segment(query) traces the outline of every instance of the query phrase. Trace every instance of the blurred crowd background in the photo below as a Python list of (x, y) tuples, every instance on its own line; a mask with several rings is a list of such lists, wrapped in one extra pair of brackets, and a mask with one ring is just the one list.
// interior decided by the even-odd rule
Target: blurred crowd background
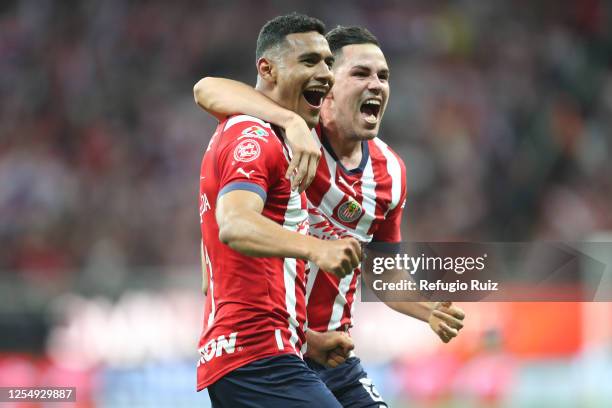
[[(202, 296), (199, 292), (199, 232), (197, 201), (199, 163), (216, 123), (193, 103), (192, 87), (202, 75), (226, 76), (255, 84), (254, 53), (256, 36), (265, 20), (295, 10), (321, 18), (330, 29), (337, 25), (365, 25), (379, 38), (391, 69), (391, 97), (380, 136), (402, 156), (407, 166), (408, 198), (402, 229), (408, 240), (559, 241), (612, 240), (612, 224), (612, 4), (602, 0), (524, 1), (264, 1), (144, 2), (23, 0), (1, 2), (0, 7), (0, 385), (78, 383), (82, 406), (170, 406), (206, 404), (206, 395), (194, 395), (196, 343), (201, 323)], [(608, 406), (612, 403), (612, 386), (602, 378), (612, 378), (612, 308), (611, 304), (466, 304), (468, 326), (457, 341), (443, 348), (424, 326), (374, 304), (359, 305), (355, 334), (366, 363), (389, 401), (433, 406), (511, 405)]]

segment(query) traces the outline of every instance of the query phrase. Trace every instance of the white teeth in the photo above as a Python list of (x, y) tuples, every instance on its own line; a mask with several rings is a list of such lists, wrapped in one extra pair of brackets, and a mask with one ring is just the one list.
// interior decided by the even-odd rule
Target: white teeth
[[(378, 119), (376, 114), (372, 113), (370, 113), (370, 114), (364, 117), (364, 120), (371, 125), (375, 125), (377, 123)], [(376, 99), (369, 99), (365, 101), (364, 101), (363, 105), (375, 106), (380, 108), (381, 104), (381, 101)]]

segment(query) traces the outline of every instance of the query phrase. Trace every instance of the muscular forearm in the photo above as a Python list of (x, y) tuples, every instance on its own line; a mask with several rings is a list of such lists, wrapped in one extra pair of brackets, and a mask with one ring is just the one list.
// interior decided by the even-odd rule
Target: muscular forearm
[[(405, 292), (398, 296), (394, 293), (374, 291), (377, 297), (392, 309), (400, 313), (407, 315), (425, 322), (428, 322), (435, 305), (434, 302), (425, 301), (423, 296), (418, 292), (411, 293)], [(390, 283), (397, 283), (407, 279), (413, 281), (412, 275), (408, 274), (404, 270), (392, 269), (385, 272), (384, 281)], [(366, 266), (362, 271), (363, 276), (367, 285), (372, 289), (374, 279), (378, 279), (373, 273), (370, 267)]]
[(450, 302), (411, 302), (407, 303), (397, 302), (385, 302), (388, 306), (399, 312), (413, 317), (428, 323), (431, 328), (445, 344), (455, 337), (456, 337), (463, 326), (463, 320), (465, 316), (463, 310), (455, 306)]
[(303, 259), (311, 259), (318, 240), (312, 237), (299, 234), (286, 229), (255, 211), (243, 211), (228, 214), (220, 229), (219, 237), (221, 241), (235, 250), (248, 256), (261, 257), (285, 257)]
[(216, 219), (219, 226), (219, 239), (233, 249), (245, 255), (257, 257), (279, 257), (305, 259), (314, 262), (321, 269), (342, 278), (352, 271), (359, 263), (361, 256), (361, 249), (357, 240), (350, 238), (329, 241), (325, 241), (289, 230), (262, 215), (264, 204), (261, 197), (255, 193), (247, 191), (236, 190), (225, 194), (217, 200)]
[(194, 87), (194, 96), (196, 103), (206, 111), (220, 119), (230, 115), (242, 113), (256, 117), (284, 128), (294, 121), (300, 118), (297, 114), (280, 106), (270, 99), (250, 86), (238, 81), (223, 78), (205, 77), (198, 82)]
[(428, 322), (431, 314), (434, 308), (434, 302), (395, 302), (389, 301), (384, 303), (388, 306), (398, 312), (415, 318), (425, 322)]

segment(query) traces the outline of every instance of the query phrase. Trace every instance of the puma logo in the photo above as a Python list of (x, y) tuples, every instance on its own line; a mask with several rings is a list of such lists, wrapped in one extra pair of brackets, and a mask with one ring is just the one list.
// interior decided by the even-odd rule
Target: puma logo
[(240, 168), (237, 169), (237, 172), (242, 174), (248, 178), (250, 179), (250, 175), (255, 171), (253, 170), (247, 172), (240, 167)]

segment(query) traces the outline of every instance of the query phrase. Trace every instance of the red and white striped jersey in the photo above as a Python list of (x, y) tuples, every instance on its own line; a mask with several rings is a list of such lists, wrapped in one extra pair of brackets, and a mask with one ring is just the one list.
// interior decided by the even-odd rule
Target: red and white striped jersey
[[(352, 236), (364, 244), (372, 241), (397, 242), (401, 240), (400, 224), (406, 196), (406, 180), (404, 163), (397, 154), (378, 138), (362, 142), (363, 157), (358, 169), (347, 170), (335, 156), (319, 126), (314, 130), (321, 145), (322, 155), (314, 180), (306, 192), (308, 200), (309, 222), (309, 234), (322, 239), (336, 239)], [(307, 305), (308, 327), (316, 331), (347, 330), (352, 326), (352, 309), (360, 272), (359, 268), (342, 279), (320, 270), (313, 263), (309, 263), (309, 272), (307, 278)]]
[(267, 123), (246, 114), (228, 118), (218, 125), (202, 161), (200, 180), (200, 219), (209, 286), (204, 313), (204, 322), (199, 345), (200, 358), (198, 364), (198, 390), (205, 388), (232, 370), (259, 359), (275, 355), (289, 353), (300, 355), (301, 347), (305, 341), (304, 328), (306, 314), (305, 299), (305, 261), (286, 258), (256, 258), (246, 256), (221, 243), (218, 237), (219, 229), (215, 216), (217, 198), (232, 190), (247, 190), (260, 195), (265, 203), (262, 214), (287, 229), (307, 234), (308, 220), (305, 194), (290, 191), (290, 181), (283, 177), (288, 166), (289, 152), (278, 132)]

